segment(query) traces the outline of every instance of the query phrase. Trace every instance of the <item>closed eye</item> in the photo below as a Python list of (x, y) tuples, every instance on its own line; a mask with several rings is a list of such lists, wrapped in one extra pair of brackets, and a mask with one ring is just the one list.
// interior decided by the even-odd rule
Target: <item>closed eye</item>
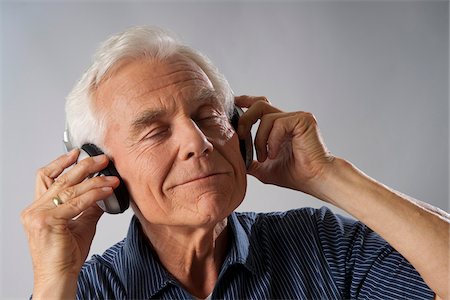
[(220, 116), (216, 115), (208, 115), (210, 116), (205, 116), (198, 119), (196, 120), (198, 121), (202, 122), (200, 121), (214, 120), (218, 118), (220, 118)]
[(196, 119), (195, 122), (198, 126), (203, 127), (209, 127), (218, 125), (222, 123), (222, 118), (220, 115), (216, 114), (211, 114), (213, 115), (204, 116)]
[(195, 122), (201, 124), (205, 123), (214, 122), (221, 120), (223, 116), (213, 107), (209, 105), (205, 105), (200, 108), (198, 113), (196, 117), (194, 119)]
[(154, 141), (160, 140), (170, 135), (170, 127), (168, 126), (162, 126), (153, 129), (146, 134), (141, 140), (156, 140)]

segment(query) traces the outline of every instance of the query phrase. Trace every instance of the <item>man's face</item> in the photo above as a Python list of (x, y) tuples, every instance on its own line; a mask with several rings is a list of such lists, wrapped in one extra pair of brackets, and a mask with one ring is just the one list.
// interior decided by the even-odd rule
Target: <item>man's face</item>
[(100, 84), (94, 96), (96, 109), (106, 114), (107, 126), (104, 143), (108, 149), (118, 171), (124, 180), (137, 207), (148, 222), (156, 224), (201, 226), (213, 224), (229, 215), (241, 202), (245, 194), (246, 186), (246, 174), (245, 165), (240, 153), (237, 136), (229, 123), (223, 107), (216, 94), (210, 81), (201, 69), (192, 61), (182, 56), (175, 56), (163, 62), (157, 62), (147, 59), (143, 59), (126, 63), (112, 73), (111, 77)]

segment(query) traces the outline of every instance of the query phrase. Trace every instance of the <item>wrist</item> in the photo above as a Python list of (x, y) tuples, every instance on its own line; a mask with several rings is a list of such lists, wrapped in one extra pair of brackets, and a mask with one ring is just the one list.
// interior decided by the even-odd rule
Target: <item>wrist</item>
[(348, 210), (349, 200), (358, 198), (357, 195), (362, 190), (366, 189), (368, 183), (372, 180), (359, 170), (352, 164), (344, 159), (337, 157), (335, 157), (323, 170), (319, 177), (311, 184), (313, 192), (311, 194), (317, 198), (334, 205), (342, 209)]
[(375, 211), (380, 212), (392, 209), (392, 203), (390, 203), (394, 195), (393, 191), (370, 177), (357, 168), (352, 163), (341, 158), (336, 157), (330, 165), (328, 169), (324, 171), (320, 179), (316, 184), (316, 193), (314, 196), (339, 208), (345, 211), (357, 219), (370, 226), (376, 217)]
[(48, 278), (35, 278), (33, 292), (33, 299), (74, 299), (76, 294), (77, 282), (77, 276), (64, 274), (60, 276), (55, 275)]

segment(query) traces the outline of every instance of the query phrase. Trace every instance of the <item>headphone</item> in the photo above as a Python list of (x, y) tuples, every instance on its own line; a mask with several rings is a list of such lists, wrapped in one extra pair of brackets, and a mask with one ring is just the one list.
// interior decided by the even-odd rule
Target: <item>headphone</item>
[[(97, 201), (97, 203), (106, 213), (115, 214), (123, 213), (129, 207), (130, 197), (127, 187), (115, 167), (112, 161), (110, 160), (106, 168), (96, 173), (89, 176), (89, 178), (100, 176), (115, 176), (119, 178), (120, 182), (118, 187), (114, 189), (114, 192), (106, 199)], [(245, 162), (247, 169), (248, 169), (253, 160), (253, 143), (250, 131), (244, 139), (239, 139), (239, 144), (241, 155)], [(87, 143), (82, 146), (80, 150), (80, 154), (77, 160), (77, 163), (86, 158), (104, 154), (100, 148), (93, 144)], [(230, 120), (229, 120), (235, 131), (237, 130), (239, 119), (243, 112), (241, 108), (234, 106), (233, 113)], [(63, 138), (65, 149), (68, 152), (74, 148), (71, 143), (70, 138), (70, 134), (68, 128), (66, 127)]]

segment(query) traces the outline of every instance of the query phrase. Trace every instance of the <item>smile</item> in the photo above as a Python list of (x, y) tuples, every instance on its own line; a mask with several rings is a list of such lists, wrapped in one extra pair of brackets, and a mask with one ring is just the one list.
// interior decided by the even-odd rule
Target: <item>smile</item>
[(202, 175), (201, 175), (192, 179), (190, 179), (182, 183), (176, 185), (174, 186), (179, 186), (188, 184), (193, 183), (199, 183), (203, 181), (214, 180), (216, 180), (220, 175), (224, 175), (227, 173), (212, 173), (214, 174)]

